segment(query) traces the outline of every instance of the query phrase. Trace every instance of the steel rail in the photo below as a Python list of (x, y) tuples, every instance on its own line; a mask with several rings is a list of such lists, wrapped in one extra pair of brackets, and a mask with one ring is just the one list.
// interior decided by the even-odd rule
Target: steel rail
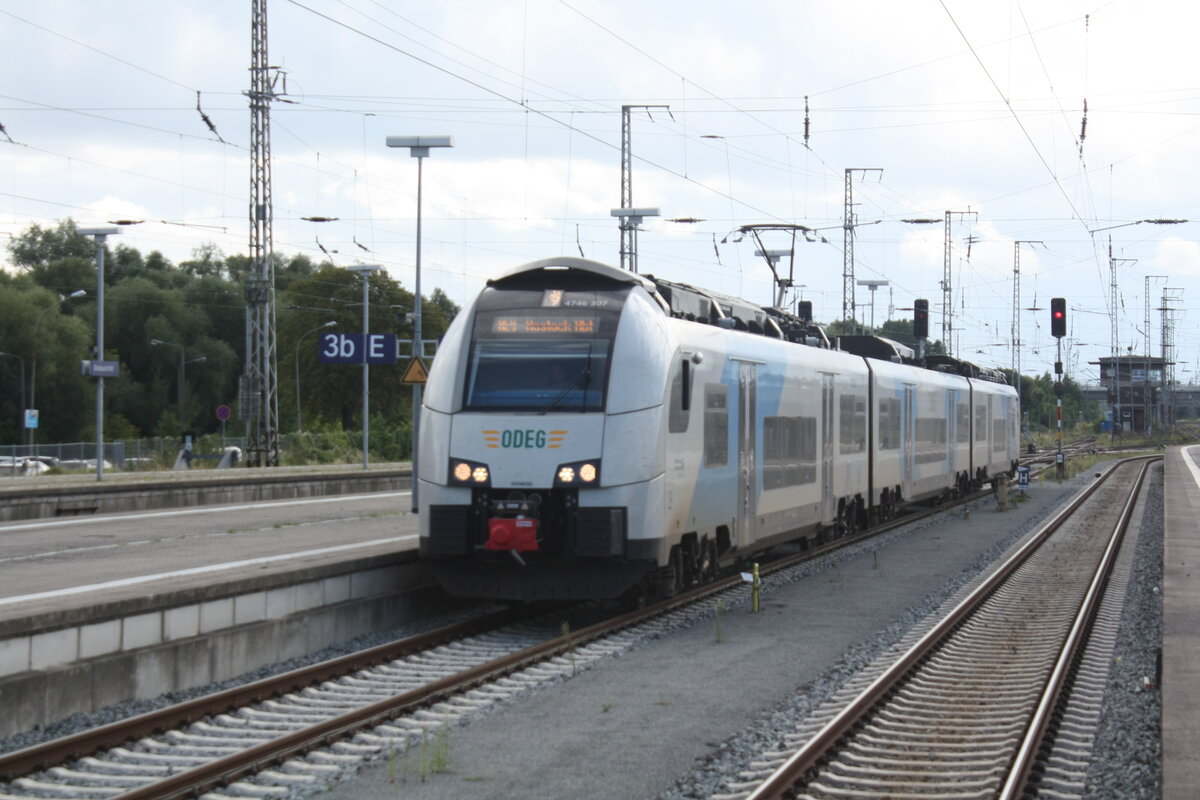
[(862, 719), (865, 715), (895, 689), (898, 683), (969, 616), (1096, 492), (1104, 485), (1120, 466), (1136, 459), (1128, 459), (1110, 465), (1097, 479), (1047, 522), (985, 580), (869, 685), (767, 778), (748, 796), (747, 800), (778, 800), (792, 795), (794, 789)]
[(191, 723), (202, 718), (342, 676), (371, 665), (393, 660), (456, 639), (513, 622), (532, 612), (521, 614), (508, 609), (390, 643), (297, 669), (143, 714), (6, 754), (0, 754), (0, 779), (8, 781), (139, 738)]
[(1143, 465), (1108, 542), (1104, 553), (1073, 622), (1063, 647), (1041, 696), (1024, 737), (1011, 766), (998, 800), (1015, 800), (1024, 795), (1037, 753), (1049, 728), (1062, 691), (1102, 600), (1104, 591), (1141, 492), (1151, 462), (1147, 460)]
[[(700, 596), (714, 592), (715, 584), (710, 584), (671, 599), (600, 622), (574, 632), (554, 638), (396, 696), (376, 702), (242, 751), (169, 776), (161, 780), (115, 796), (112, 800), (166, 800), (177, 797), (196, 796), (266, 767), (341, 739), (354, 732), (383, 723), (394, 717), (420, 709), (567, 652), (576, 647), (663, 614)], [(721, 582), (728, 585), (739, 581), (737, 577)]]

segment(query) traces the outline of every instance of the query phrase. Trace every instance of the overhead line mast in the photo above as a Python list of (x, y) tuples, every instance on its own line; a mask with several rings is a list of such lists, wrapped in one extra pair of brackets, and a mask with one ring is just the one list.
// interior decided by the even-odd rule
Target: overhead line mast
[(845, 168), (844, 215), (843, 219), (844, 241), (843, 252), (844, 256), (843, 277), (843, 302), (842, 319), (853, 322), (856, 318), (855, 297), (856, 292), (854, 246), (854, 229), (857, 225), (853, 209), (852, 176), (853, 172), (878, 172), (882, 174), (882, 168)]
[(247, 461), (248, 466), (279, 466), (278, 415), (278, 383), (276, 345), (274, 264), (272, 227), (273, 207), (271, 192), (270, 103), (276, 96), (274, 85), (280, 75), (278, 68), (270, 67), (268, 59), (267, 0), (252, 0), (252, 48), (251, 87), (247, 94), (251, 112), (251, 194), (249, 210), (250, 234), (250, 267), (246, 287), (246, 330), (245, 365), (239, 392), (240, 415), (246, 423)]
[(652, 109), (664, 109), (670, 115), (670, 107), (666, 105), (644, 105), (622, 105), (621, 192), (621, 207), (612, 211), (613, 216), (619, 217), (620, 237), (620, 252), (621, 268), (636, 273), (637, 269), (637, 232), (643, 216), (658, 216), (658, 209), (633, 209), (632, 188), (632, 128), (631, 113), (633, 109), (643, 109), (649, 113)]
[(945, 210), (945, 217), (944, 266), (942, 283), (943, 299), (942, 332), (943, 344), (946, 353), (950, 356), (954, 354), (952, 335), (953, 326), (952, 321), (953, 314), (952, 297), (952, 246), (951, 223), (952, 215), (959, 215), (964, 217), (970, 215), (978, 215), (973, 211), (959, 211)]

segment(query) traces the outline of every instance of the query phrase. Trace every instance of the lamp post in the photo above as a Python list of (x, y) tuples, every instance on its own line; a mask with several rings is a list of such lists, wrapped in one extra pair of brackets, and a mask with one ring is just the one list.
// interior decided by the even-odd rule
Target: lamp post
[(871, 296), (871, 331), (875, 332), (875, 292), (881, 286), (885, 286), (889, 285), (889, 280), (872, 280), (860, 279), (856, 281), (857, 285), (868, 286)]
[[(98, 276), (97, 289), (97, 320), (96, 359), (102, 361), (104, 357), (104, 266), (105, 244), (107, 236), (121, 233), (120, 227), (96, 227), (76, 229), (77, 234), (94, 237), (96, 243)], [(96, 398), (96, 443), (97, 481), (103, 481), (103, 421), (104, 399), (104, 374), (96, 374), (97, 383)]]
[(303, 333), (297, 340), (294, 351), (295, 384), (296, 406), (296, 420), (297, 432), (302, 432), (301, 415), (301, 405), (300, 376), (298, 354), (301, 341), (310, 334), (323, 329), (336, 326), (337, 321), (329, 321)]
[(369, 362), (367, 357), (369, 340), (369, 301), (368, 294), (370, 273), (378, 271), (383, 268), (379, 265), (369, 265), (361, 264), (347, 267), (348, 270), (358, 272), (362, 275), (362, 298), (363, 336), (361, 345), (362, 367), (362, 446), (363, 468), (367, 470), (369, 463), (368, 447), (369, 443)]
[[(423, 159), (429, 155), (430, 148), (449, 148), (454, 146), (453, 137), (446, 135), (433, 136), (389, 136), (386, 140), (387, 146), (409, 148), (410, 156), (418, 159), (418, 177), (413, 326), (412, 354), (414, 358), (423, 358), (422, 325), (421, 265), (422, 197)], [(413, 387), (412, 410), (412, 471), (411, 510), (415, 513), (418, 509), (418, 461), (419, 421), (421, 401), (421, 385), (417, 382)]]
[[(85, 290), (78, 290), (66, 296), (59, 296), (59, 299), (43, 309), (37, 318), (33, 331), (34, 348), (31, 366), (30, 391), (30, 408), (35, 407), (36, 401), (36, 374), (38, 347), (38, 331), (41, 322), (47, 312), (59, 306), (67, 300), (87, 295)], [(29, 428), (29, 444), (32, 448), (35, 440), (36, 429)]]

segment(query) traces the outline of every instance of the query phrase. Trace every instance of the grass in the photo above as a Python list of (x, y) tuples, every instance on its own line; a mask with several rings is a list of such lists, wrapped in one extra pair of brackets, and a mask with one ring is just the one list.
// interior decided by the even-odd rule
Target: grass
[[(1100, 463), (1112, 461), (1116, 459), (1141, 456), (1162, 455), (1161, 451), (1149, 446), (1146, 450), (1100, 453), (1081, 456), (1068, 459), (1065, 464), (1064, 479), (1070, 479), (1082, 473), (1092, 470)], [(1057, 470), (1053, 465), (1039, 476), (1040, 481), (1057, 480)]]

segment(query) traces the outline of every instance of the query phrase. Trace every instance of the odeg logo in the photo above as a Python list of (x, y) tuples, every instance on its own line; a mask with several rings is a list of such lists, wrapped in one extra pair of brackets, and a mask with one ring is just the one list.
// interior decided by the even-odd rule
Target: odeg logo
[(567, 431), (548, 431), (537, 429), (507, 429), (505, 430), (484, 430), (483, 434), (486, 445), (490, 448), (521, 449), (557, 449), (565, 438)]

